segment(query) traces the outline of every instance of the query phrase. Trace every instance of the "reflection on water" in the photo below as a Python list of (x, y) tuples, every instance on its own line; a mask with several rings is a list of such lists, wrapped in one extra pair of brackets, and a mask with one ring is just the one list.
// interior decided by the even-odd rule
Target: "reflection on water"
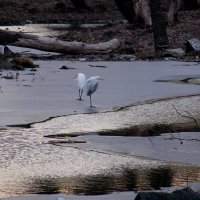
[(155, 189), (159, 189), (161, 187), (167, 187), (172, 185), (174, 172), (173, 171), (170, 167), (168, 168), (163, 168), (155, 169), (151, 169), (149, 173), (149, 180), (151, 188)]
[(46, 194), (50, 194), (59, 193), (60, 189), (60, 185), (58, 180), (52, 178), (51, 180), (51, 178), (47, 179), (49, 178), (46, 178), (42, 179), (36, 179), (34, 180), (34, 184), (32, 185), (31, 186), (30, 192), (27, 193), (31, 193)]
[(196, 167), (181, 166), (176, 165), (172, 166), (166, 167), (161, 167), (153, 169), (148, 170), (142, 169), (125, 169), (117, 174), (113, 175), (99, 175), (83, 177), (61, 178), (53, 178), (35, 179), (28, 187), (26, 193), (56, 193), (75, 194), (94, 195), (98, 195), (107, 194), (116, 191), (135, 191), (140, 190), (159, 189), (163, 187), (178, 186), (187, 186), (188, 183), (193, 182), (200, 181), (200, 169)]

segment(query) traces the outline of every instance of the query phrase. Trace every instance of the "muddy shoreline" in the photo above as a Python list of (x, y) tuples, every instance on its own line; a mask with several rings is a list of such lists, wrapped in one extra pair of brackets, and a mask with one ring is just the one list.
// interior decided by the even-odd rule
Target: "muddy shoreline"
[[(200, 110), (195, 108), (200, 100), (200, 95), (194, 95), (192, 96), (181, 97), (159, 100), (153, 100), (150, 104), (150, 102), (128, 107), (121, 108), (116, 111), (112, 111), (92, 113), (88, 114), (87, 113), (71, 115), (53, 118), (48, 119), (38, 123), (30, 124), (30, 127), (45, 127), (51, 130), (51, 134), (55, 133), (53, 129), (58, 130), (54, 126), (54, 122), (61, 120), (61, 124), (55, 124), (60, 127), (60, 133), (66, 133), (61, 135), (67, 137), (67, 134), (74, 135), (72, 134), (78, 135), (91, 134), (96, 133), (100, 135), (121, 136), (150, 136), (159, 135), (162, 133), (189, 132), (193, 131), (200, 132), (199, 122), (200, 124)], [(74, 127), (67, 123), (71, 121), (80, 121), (80, 129), (78, 124)], [(93, 120), (93, 125), (87, 123)], [(56, 136), (60, 137), (58, 131)], [(143, 115), (144, 110), (147, 116)], [(84, 118), (89, 118), (85, 121)]]
[[(147, 124), (141, 123), (140, 125), (132, 126), (125, 128), (122, 127), (116, 130), (99, 131), (98, 130), (96, 134), (100, 135), (117, 136), (157, 136), (162, 134), (163, 133), (167, 133), (188, 132), (198, 132), (200, 131), (199, 118), (195, 118), (189, 115), (182, 115), (180, 111), (179, 113), (174, 106), (174, 108), (178, 115), (181, 117), (190, 119), (192, 123), (187, 122), (182, 124), (178, 123), (174, 123), (170, 124), (163, 122), (163, 124), (155, 122), (156, 123), (151, 124)], [(139, 102), (135, 104), (122, 106), (118, 108), (114, 108), (114, 110), (99, 112), (95, 114), (104, 113), (118, 112), (120, 111), (127, 110), (130, 108), (145, 105), (149, 105), (161, 102), (173, 101), (174, 100), (184, 98), (192, 99), (194, 97), (199, 97), (200, 95), (200, 94), (196, 94), (196, 95), (172, 97), (166, 98), (149, 100), (139, 103)], [(16, 124), (6, 125), (7, 127), (18, 128), (31, 128), (36, 124), (44, 123), (61, 117), (69, 117), (78, 114), (71, 114), (67, 115), (63, 115), (51, 117), (41, 121), (28, 123), (24, 124)], [(78, 133), (77, 132), (68, 134), (67, 133), (59, 135), (52, 135), (53, 138), (60, 137), (76, 137), (80, 135), (91, 134), (86, 132)], [(93, 114), (91, 113), (81, 113), (84, 114)], [(47, 136), (45, 137), (49, 137), (51, 136)]]

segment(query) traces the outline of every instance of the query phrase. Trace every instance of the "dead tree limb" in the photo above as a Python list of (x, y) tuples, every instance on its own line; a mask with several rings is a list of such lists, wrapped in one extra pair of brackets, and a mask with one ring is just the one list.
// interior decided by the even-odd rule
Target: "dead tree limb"
[[(63, 41), (56, 38), (45, 37), (27, 34), (21, 33), (17, 33), (9, 31), (0, 30), (0, 42), (4, 42), (4, 44), (10, 43), (15, 46), (25, 47), (37, 49), (46, 51), (55, 52), (66, 54), (77, 54), (104, 53), (109, 52), (113, 50), (118, 49), (120, 46), (120, 41), (116, 38), (106, 42), (95, 44), (89, 44), (81, 42), (74, 41), (72, 42)], [(9, 36), (14, 39), (10, 40)]]
[(188, 115), (185, 115), (179, 112), (176, 107), (172, 104), (173, 108), (175, 109), (176, 113), (182, 117), (190, 119), (193, 121), (194, 121), (195, 124), (199, 129), (200, 127), (197, 120), (193, 117), (191, 115), (189, 112), (185, 111), (187, 114)]

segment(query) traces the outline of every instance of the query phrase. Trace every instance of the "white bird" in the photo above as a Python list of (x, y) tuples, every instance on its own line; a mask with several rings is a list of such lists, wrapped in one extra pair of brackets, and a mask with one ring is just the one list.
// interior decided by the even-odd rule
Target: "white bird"
[(99, 84), (99, 80), (104, 80), (98, 76), (93, 76), (91, 77), (90, 78), (86, 80), (86, 92), (87, 96), (90, 96), (90, 107), (94, 107), (92, 105), (91, 95), (97, 90)]
[(86, 81), (86, 77), (85, 74), (81, 73), (78, 73), (75, 78), (76, 79), (74, 79), (77, 86), (79, 90), (79, 99), (76, 100), (82, 100), (83, 89), (84, 89)]

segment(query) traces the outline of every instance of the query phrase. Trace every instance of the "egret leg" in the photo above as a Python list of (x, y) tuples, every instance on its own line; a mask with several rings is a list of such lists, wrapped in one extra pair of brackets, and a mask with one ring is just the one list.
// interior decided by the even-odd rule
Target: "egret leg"
[(79, 88), (79, 100), (81, 100), (81, 90)]
[(76, 100), (81, 100), (81, 89), (79, 89), (79, 99)]
[(90, 97), (90, 107), (94, 107), (92, 105), (91, 94)]
[(92, 99), (90, 94), (90, 106), (91, 108), (95, 108), (96, 107), (92, 106)]
[(83, 90), (81, 88), (80, 93), (80, 100), (82, 100), (82, 98)]

